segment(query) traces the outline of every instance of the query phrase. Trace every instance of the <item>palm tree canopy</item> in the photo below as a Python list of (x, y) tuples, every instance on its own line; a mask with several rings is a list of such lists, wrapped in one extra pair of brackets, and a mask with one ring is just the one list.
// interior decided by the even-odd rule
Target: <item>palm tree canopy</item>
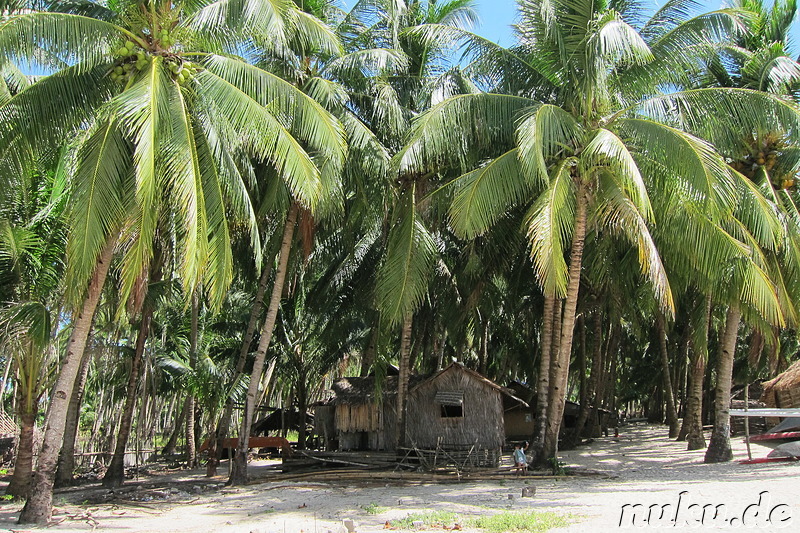
[[(764, 129), (777, 126), (787, 132), (800, 125), (797, 109), (779, 98), (743, 89), (674, 90), (679, 80), (665, 68), (666, 51), (677, 43), (703, 53), (695, 60), (700, 65), (721, 34), (740, 30), (743, 16), (736, 10), (725, 10), (686, 20), (696, 3), (671, 1), (650, 20), (642, 22), (640, 12), (623, 2), (525, 0), (519, 3), (518, 45), (503, 53), (465, 34), (458, 35), (469, 49), (483, 51), (480, 61), (514, 62), (516, 82), (498, 82), (497, 87), (511, 93), (493, 92), (453, 97), (433, 107), (415, 122), (407, 144), (394, 161), (404, 171), (424, 171), (447, 162), (467, 173), (453, 182), (454, 198), (449, 217), (456, 232), (468, 238), (483, 233), (513, 205), (531, 205), (525, 224), (537, 277), (545, 292), (563, 297), (568, 282), (564, 251), (571, 237), (575, 194), (588, 194), (593, 224), (630, 242), (638, 251), (640, 268), (664, 309), (673, 309), (671, 289), (651, 233), (668, 214), (653, 212), (650, 195), (666, 190), (683, 191), (681, 209), (689, 201), (718, 222), (734, 211), (742, 195), (751, 205), (767, 206), (760, 191), (742, 182), (742, 176), (732, 171), (707, 138), (717, 143), (733, 142), (724, 132)], [(750, 261), (754, 269), (746, 296), (757, 302), (760, 311), (777, 319), (777, 303), (768, 284), (754, 282), (763, 272), (756, 259)], [(749, 256), (751, 245), (775, 238), (774, 210), (754, 212), (764, 230), (752, 237), (743, 227), (736, 236), (742, 254)], [(712, 261), (700, 266), (707, 272), (718, 266)], [(444, 38), (430, 30), (426, 39)]]
[(11, 16), (0, 25), (0, 61), (5, 65), (15, 61), (39, 62), (55, 72), (16, 94), (0, 110), (0, 144), (12, 167), (21, 168), (27, 159), (68, 144), (74, 197), (68, 255), (70, 286), (77, 288), (71, 299), (78, 302), (104, 242), (121, 234), (123, 302), (147, 271), (157, 230), (166, 220), (177, 245), (179, 272), (187, 294), (202, 281), (216, 307), (221, 301), (232, 277), (231, 220), (249, 225), (255, 250), (261, 249), (246, 186), (248, 157), (274, 166), (298, 201), (313, 210), (323, 192), (317, 158), (340, 167), (346, 153), (342, 124), (315, 101), (275, 74), (250, 65), (239, 55), (254, 38), (268, 34), (274, 47), (282, 47), (299, 33), (320, 38), (316, 45), (334, 54), (339, 52), (335, 41), (315, 18), (300, 13), (289, 0), (175, 2), (128, 0), (110, 6), (85, 1), (77, 5), (55, 3), (51, 10)]

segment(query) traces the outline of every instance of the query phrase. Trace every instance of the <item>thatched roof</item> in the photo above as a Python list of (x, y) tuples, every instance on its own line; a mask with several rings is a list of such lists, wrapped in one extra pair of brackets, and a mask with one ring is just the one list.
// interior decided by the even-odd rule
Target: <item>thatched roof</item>
[(763, 384), (765, 392), (769, 389), (777, 391), (783, 391), (791, 389), (800, 388), (800, 359), (793, 364), (784, 372), (773, 379)]
[(760, 399), (769, 407), (782, 408), (789, 408), (800, 407), (800, 361), (797, 361), (784, 372), (773, 379), (763, 384), (763, 392)]
[[(345, 377), (335, 380), (332, 387), (335, 396), (332, 400), (332, 404), (357, 404), (374, 403), (376, 399), (376, 391), (380, 390), (384, 401), (395, 397), (397, 392), (398, 380), (398, 376), (390, 376), (385, 377), (380, 385), (380, 389), (376, 388), (376, 380), (375, 376), (358, 377)], [(412, 375), (409, 379), (409, 389), (426, 379), (426, 376)]]
[[(456, 370), (460, 370), (478, 381), (491, 388), (495, 389), (512, 400), (519, 403), (525, 407), (529, 407), (528, 403), (516, 396), (512, 390), (501, 386), (475, 371), (468, 368), (459, 362), (455, 362), (441, 370), (425, 381), (433, 382), (446, 373)], [(409, 392), (420, 385), (421, 382), (414, 386), (409, 382)]]

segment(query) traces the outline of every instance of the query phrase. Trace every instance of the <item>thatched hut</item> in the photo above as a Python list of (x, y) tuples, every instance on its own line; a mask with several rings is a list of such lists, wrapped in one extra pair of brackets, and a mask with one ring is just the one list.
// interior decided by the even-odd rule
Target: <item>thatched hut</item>
[(406, 438), (408, 444), (421, 449), (461, 449), (471, 447), (483, 450), (499, 450), (505, 442), (504, 400), (510, 404), (528, 407), (526, 402), (515, 396), (507, 389), (459, 363), (454, 363), (409, 390)]
[[(429, 377), (412, 375), (409, 381), (406, 433), (406, 444), (420, 449), (451, 448), (500, 449), (505, 441), (505, 429), (504, 414), (507, 409), (520, 405), (527, 409), (529, 405), (511, 392), (459, 363), (455, 363)], [(374, 376), (339, 378), (332, 385), (333, 398), (315, 407), (315, 425), (328, 450), (395, 450), (397, 424), (396, 397), (398, 377), (391, 375), (385, 377), (379, 387)]]
[(800, 407), (800, 359), (793, 364), (784, 372), (773, 379), (763, 383), (763, 392), (760, 400), (765, 403), (767, 407), (780, 408), (795, 408)]
[[(393, 450), (395, 445), (396, 427), (396, 394), (398, 376), (385, 376), (382, 382), (376, 382), (375, 376), (357, 377), (346, 377), (337, 379), (332, 386), (333, 396), (325, 405), (317, 406), (315, 419), (318, 432), (325, 442), (325, 447), (330, 450)], [(418, 383), (423, 378), (411, 376), (410, 385)]]

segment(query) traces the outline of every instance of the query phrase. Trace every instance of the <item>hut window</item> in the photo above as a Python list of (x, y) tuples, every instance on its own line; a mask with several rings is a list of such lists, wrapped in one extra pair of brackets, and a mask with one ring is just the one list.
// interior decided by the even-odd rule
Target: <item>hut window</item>
[(441, 418), (463, 418), (463, 405), (441, 405)]
[(440, 404), (442, 418), (463, 418), (463, 401), (464, 395), (463, 391), (438, 391), (435, 397), (435, 401)]

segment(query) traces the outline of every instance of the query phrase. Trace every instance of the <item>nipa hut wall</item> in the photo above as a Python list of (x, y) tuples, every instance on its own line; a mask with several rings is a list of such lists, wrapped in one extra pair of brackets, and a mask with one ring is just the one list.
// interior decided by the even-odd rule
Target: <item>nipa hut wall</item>
[[(391, 399), (386, 399), (382, 404), (371, 403), (361, 404), (344, 404), (336, 406), (336, 426), (340, 451), (359, 450), (393, 450), (395, 445), (396, 425), (396, 407)], [(339, 425), (341, 415), (342, 423), (348, 423), (348, 425)], [(361, 423), (366, 421), (370, 423)]]
[[(409, 395), (406, 430), (407, 444), (423, 449), (433, 449), (438, 445), (461, 448), (474, 445), (478, 448), (500, 448), (504, 442), (504, 432), (503, 409), (500, 391), (455, 366), (434, 379), (424, 382)], [(451, 392), (463, 392), (463, 416), (459, 418), (443, 417), (441, 405), (435, 400), (438, 391)]]
[(514, 440), (524, 440), (530, 438), (534, 430), (534, 417), (530, 408), (522, 405), (518, 405), (505, 411), (504, 415), (505, 433), (507, 439)]

